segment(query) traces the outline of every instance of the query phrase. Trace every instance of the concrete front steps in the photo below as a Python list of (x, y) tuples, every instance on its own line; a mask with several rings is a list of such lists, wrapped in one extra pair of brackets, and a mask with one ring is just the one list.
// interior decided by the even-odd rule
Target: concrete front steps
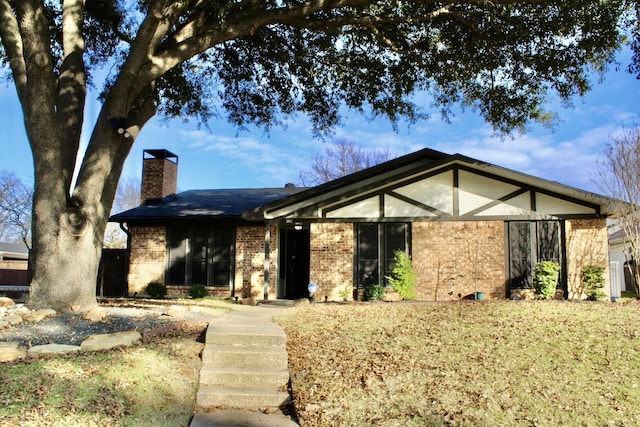
[[(252, 417), (272, 414), (283, 417), (281, 409), (290, 403), (290, 396), (287, 387), (289, 379), (286, 345), (286, 337), (283, 330), (272, 319), (283, 307), (245, 307), (228, 313), (212, 322), (207, 329), (205, 347), (203, 352), (199, 387), (196, 403), (196, 411), (191, 426), (220, 425), (228, 425), (213, 421), (216, 417), (227, 416), (230, 412), (238, 422), (249, 413)], [(287, 425), (285, 417), (277, 420), (275, 425)], [(298, 425), (289, 419), (290, 425)], [(204, 422), (205, 418), (210, 419), (210, 423)]]

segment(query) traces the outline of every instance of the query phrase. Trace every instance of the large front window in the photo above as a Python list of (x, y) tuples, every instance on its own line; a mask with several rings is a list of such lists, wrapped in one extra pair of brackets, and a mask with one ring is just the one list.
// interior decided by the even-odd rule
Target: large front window
[[(534, 288), (534, 274), (536, 263), (543, 261), (553, 261), (563, 266), (562, 251), (562, 229), (560, 221), (515, 221), (507, 223), (507, 228), (509, 247), (509, 280), (511, 289)], [(563, 286), (559, 280), (558, 287)]]
[(409, 230), (408, 224), (402, 223), (360, 223), (356, 225), (356, 278), (358, 287), (364, 287), (374, 284), (384, 284), (386, 281), (385, 277), (394, 259), (394, 252), (398, 250), (407, 252), (409, 246), (408, 242)]
[(235, 234), (235, 227), (214, 228), (173, 228), (169, 230), (168, 247), (167, 284), (174, 285), (199, 285), (223, 287), (231, 287), (233, 279), (233, 253)]

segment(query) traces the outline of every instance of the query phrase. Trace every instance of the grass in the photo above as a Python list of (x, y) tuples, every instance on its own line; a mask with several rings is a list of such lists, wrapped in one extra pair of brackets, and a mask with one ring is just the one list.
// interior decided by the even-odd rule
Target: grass
[(625, 304), (560, 302), (489, 301), (480, 303), (466, 302), (446, 304), (318, 304), (286, 311), (278, 319), (286, 331), (293, 393), (301, 426), (443, 426), (518, 426), (525, 425), (546, 426), (569, 425), (596, 426), (610, 425), (621, 426), (640, 424), (640, 307), (636, 302)]
[(197, 340), (206, 325), (202, 324), (171, 332), (169, 336), (157, 337), (150, 341), (133, 347), (112, 350), (108, 352), (87, 353), (2, 364), (0, 372), (0, 425), (31, 426), (188, 426), (193, 412), (201, 362), (199, 356), (204, 345)]
[[(624, 304), (522, 301), (489, 301), (434, 304), (416, 303), (316, 304), (283, 312), (278, 319), (287, 333), (290, 370), (296, 409), (302, 426), (524, 426), (580, 425), (585, 426), (628, 426), (640, 424), (640, 306), (635, 300)], [(187, 426), (191, 417), (196, 394), (202, 344), (195, 340), (201, 330), (186, 330), (126, 349), (1, 364), (0, 368), (0, 425), (33, 426)]]

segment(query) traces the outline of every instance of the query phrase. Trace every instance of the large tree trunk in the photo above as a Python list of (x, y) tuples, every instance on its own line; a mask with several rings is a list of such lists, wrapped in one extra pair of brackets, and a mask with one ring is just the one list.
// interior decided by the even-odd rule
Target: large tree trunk
[[(138, 132), (155, 112), (155, 107), (150, 97), (137, 108), (129, 109), (127, 113), (114, 113), (113, 102), (107, 101), (96, 123), (79, 170), (73, 193), (69, 195), (68, 180), (52, 165), (70, 162), (70, 157), (64, 148), (53, 151), (49, 149), (52, 138), (39, 132), (32, 135), (30, 139), (34, 147), (34, 163), (36, 175), (34, 197), (32, 233), (33, 237), (32, 266), (33, 275), (28, 306), (32, 308), (52, 308), (60, 312), (76, 309), (86, 309), (96, 305), (96, 286), (105, 228), (123, 167)], [(120, 117), (126, 115), (130, 125), (128, 138), (118, 133), (110, 124), (110, 117)], [(119, 96), (116, 101), (125, 97)], [(77, 148), (74, 148), (74, 159)]]
[(101, 251), (101, 246), (95, 244), (93, 233), (90, 226), (80, 237), (66, 225), (68, 214), (63, 214), (57, 224), (52, 221), (42, 221), (38, 226), (46, 228), (50, 227), (51, 238), (41, 239), (34, 246), (34, 253), (32, 259), (33, 279), (32, 277), (28, 306), (34, 309), (51, 308), (59, 312), (64, 312), (73, 309), (85, 309), (96, 305), (96, 280)]

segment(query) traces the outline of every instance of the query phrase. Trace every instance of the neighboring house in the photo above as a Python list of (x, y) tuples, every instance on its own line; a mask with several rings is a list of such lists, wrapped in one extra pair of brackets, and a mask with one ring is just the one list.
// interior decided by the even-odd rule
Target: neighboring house
[(0, 243), (0, 261), (24, 261), (28, 260), (28, 250), (27, 246), (23, 243)]
[(630, 254), (628, 248), (628, 240), (624, 231), (615, 225), (610, 228), (609, 237), (610, 278), (611, 288), (611, 297), (620, 297), (622, 291), (635, 292), (635, 281), (634, 272), (636, 267), (633, 258)]
[(143, 293), (148, 283), (166, 283), (171, 295), (187, 295), (190, 285), (203, 284), (216, 296), (267, 299), (294, 299), (308, 296), (308, 284), (313, 281), (320, 286), (315, 299), (341, 300), (345, 289), (360, 297), (363, 286), (382, 282), (397, 249), (410, 254), (416, 274), (418, 299), (434, 301), (455, 300), (482, 292), (488, 298), (512, 298), (516, 293), (524, 297), (531, 293), (535, 263), (552, 259), (562, 265), (558, 294), (570, 299), (582, 299), (581, 274), (583, 266), (594, 264), (609, 267), (606, 219), (608, 198), (455, 154), (451, 155), (425, 149), (312, 188), (286, 187), (263, 189), (192, 190), (175, 194), (178, 156), (164, 150), (146, 150), (143, 157), (142, 206), (113, 216), (111, 221), (120, 223), (129, 233), (128, 294)]
[(0, 243), (0, 295), (13, 297), (19, 299), (24, 298), (26, 292), (28, 292), (29, 279), (28, 266), (28, 247), (23, 243)]

